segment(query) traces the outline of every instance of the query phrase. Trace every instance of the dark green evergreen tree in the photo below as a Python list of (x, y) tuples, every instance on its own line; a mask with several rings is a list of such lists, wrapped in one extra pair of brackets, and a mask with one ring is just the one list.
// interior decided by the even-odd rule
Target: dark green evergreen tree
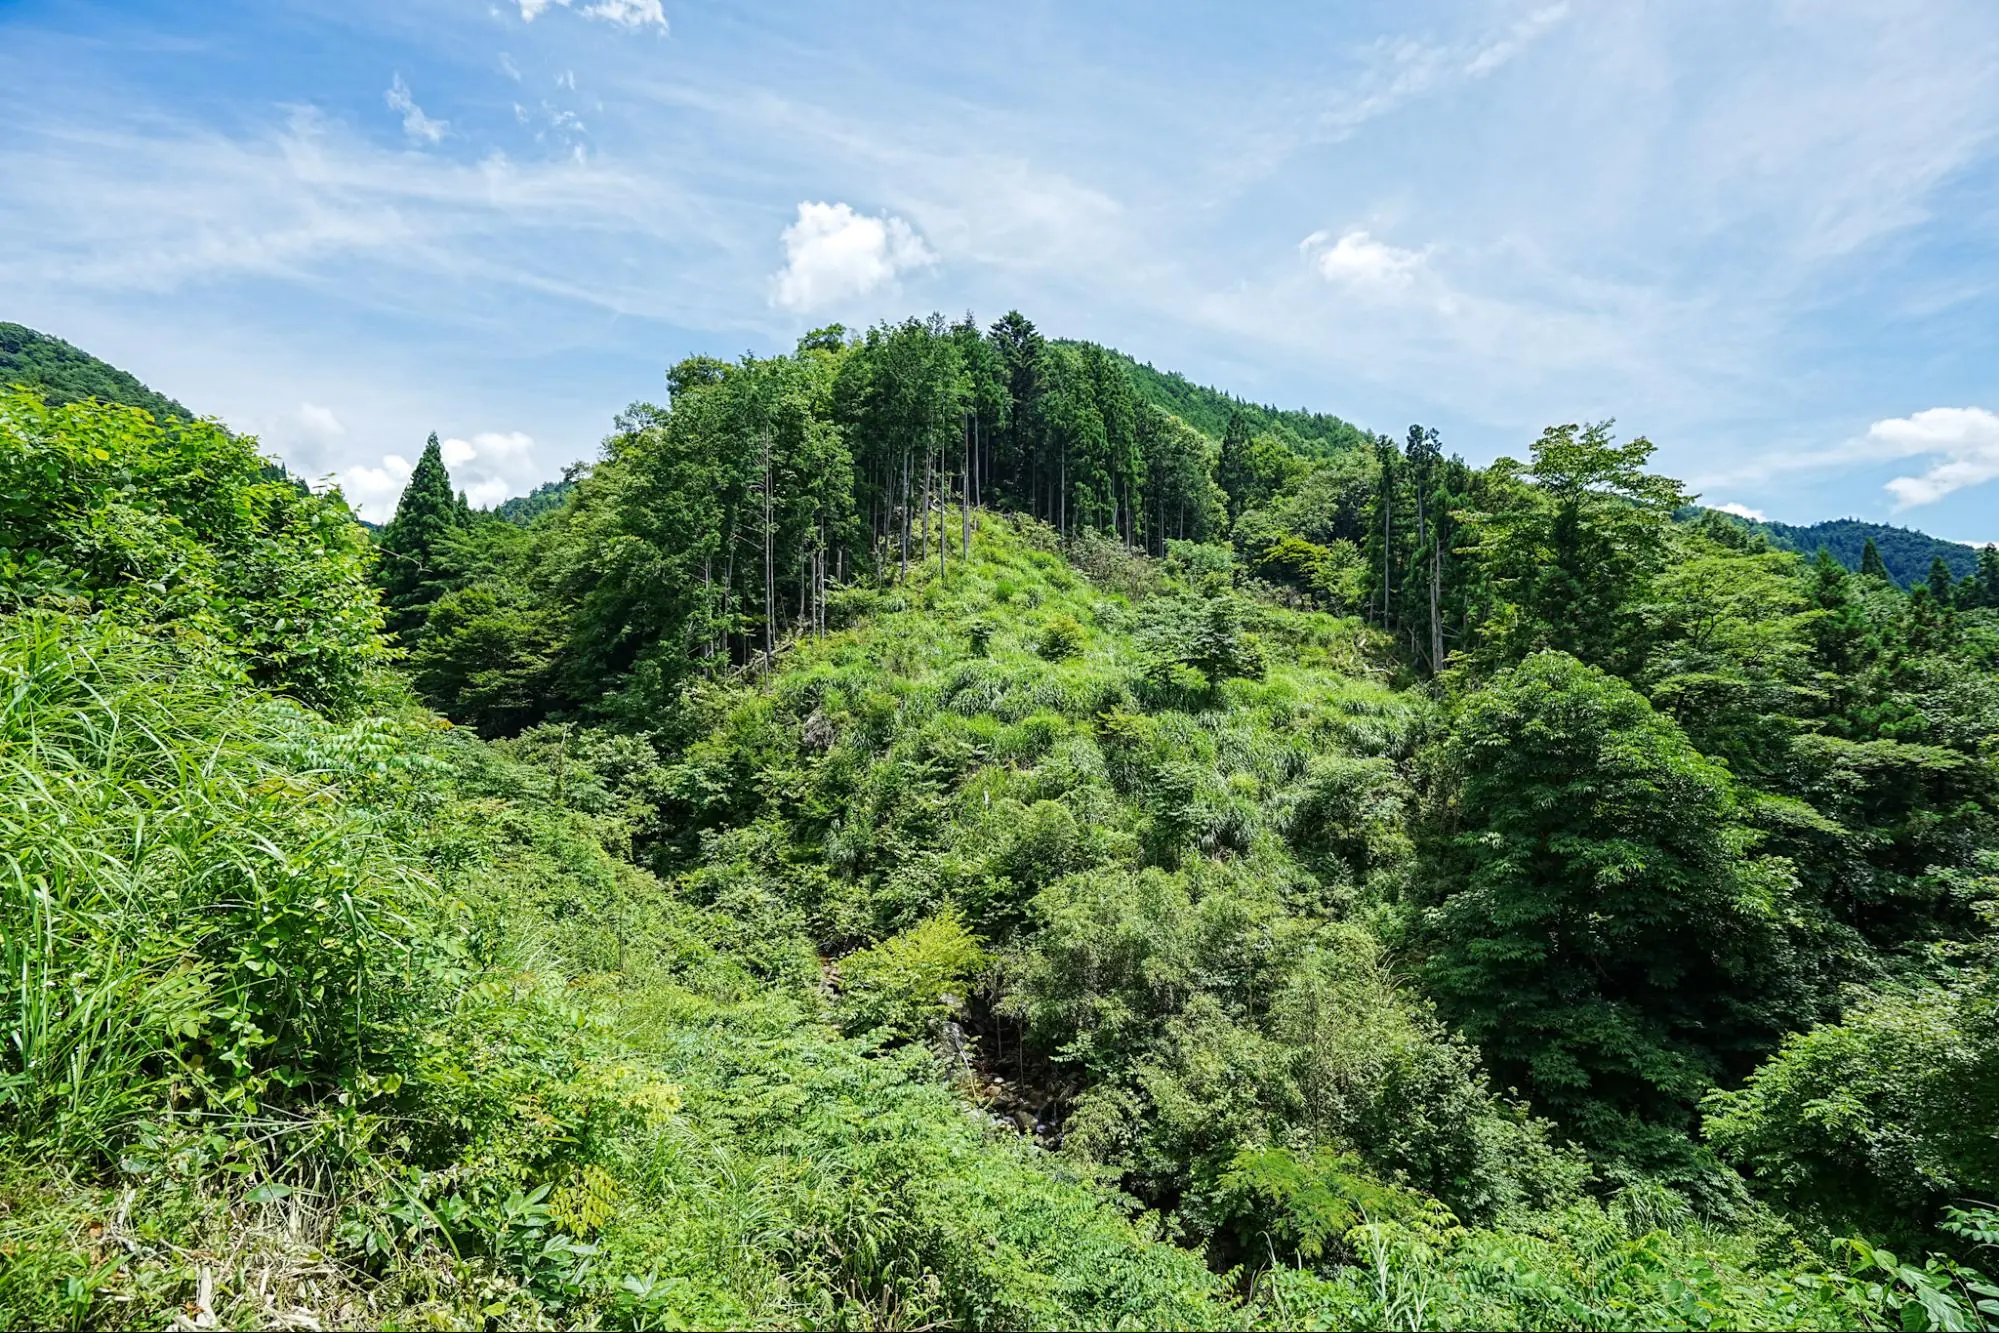
[(1999, 608), (1999, 548), (1988, 546), (1980, 551), (1976, 577), (1979, 585), (1979, 604), (1986, 607)]
[(445, 591), (436, 557), (447, 534), (469, 522), (468, 511), (452, 487), (437, 436), (433, 431), (398, 503), (396, 514), (380, 536), (377, 580), (387, 613), (385, 628), (407, 647), (427, 617), (429, 608)]
[(1940, 607), (1948, 607), (1954, 605), (1954, 578), (1946, 562), (1940, 556), (1933, 559), (1927, 580), (1932, 596)]
[(1216, 480), (1224, 494), (1228, 520), (1232, 526), (1242, 511), (1252, 484), (1249, 455), (1251, 440), (1248, 418), (1239, 411), (1231, 414), (1223, 436), (1217, 467)]
[(1859, 571), (1863, 576), (1869, 576), (1892, 582), (1890, 574), (1873, 539), (1869, 537), (1865, 542), (1862, 550)]

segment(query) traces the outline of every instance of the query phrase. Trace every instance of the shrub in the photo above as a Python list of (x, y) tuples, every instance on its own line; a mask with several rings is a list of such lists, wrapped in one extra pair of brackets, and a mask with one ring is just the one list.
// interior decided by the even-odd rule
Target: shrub
[(932, 1025), (961, 1009), (970, 979), (985, 965), (983, 951), (954, 912), (948, 909), (902, 933), (846, 957), (840, 964), (846, 1027), (855, 1032), (878, 1032), (893, 1039), (924, 1035)]
[(1071, 616), (1057, 613), (1046, 622), (1036, 644), (1042, 658), (1052, 661), (1059, 661), (1081, 654), (1088, 636), (1084, 627)]

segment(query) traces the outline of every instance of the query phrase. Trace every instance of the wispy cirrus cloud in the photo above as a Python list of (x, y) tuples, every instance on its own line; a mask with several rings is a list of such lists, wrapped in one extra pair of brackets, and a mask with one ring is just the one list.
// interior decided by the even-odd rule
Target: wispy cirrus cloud
[(571, 10), (586, 18), (599, 20), (629, 29), (654, 27), (663, 32), (669, 28), (661, 0), (592, 0), (578, 5), (574, 0), (517, 0), (520, 17), (524, 23), (530, 23), (553, 6)]
[(394, 75), (391, 87), (385, 92), (385, 101), (391, 109), (401, 114), (404, 131), (411, 141), (434, 144), (442, 140), (449, 131), (448, 123), (428, 116), (417, 103), (402, 76), (398, 73)]

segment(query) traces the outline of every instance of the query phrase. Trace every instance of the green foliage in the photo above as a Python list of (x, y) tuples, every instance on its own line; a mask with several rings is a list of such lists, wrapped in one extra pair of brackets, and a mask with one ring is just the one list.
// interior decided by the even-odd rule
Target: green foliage
[(315, 497), (272, 475), (250, 439), (230, 435), (211, 423), (157, 420), (140, 410), (89, 400), (53, 407), (30, 392), (0, 393), (0, 611), (36, 606), (101, 609), (123, 622), (177, 640), (216, 647), (260, 685), (282, 690), (316, 706), (342, 708), (357, 700), (367, 669), (383, 657), (375, 631), (381, 620), (368, 582), (368, 541), (337, 497)]
[(380, 534), (378, 576), (386, 612), (386, 630), (407, 645), (423, 627), (429, 607), (439, 599), (444, 583), (439, 559), (450, 533), (471, 521), (460, 500), (453, 491), (437, 437), (433, 431), (400, 498), (394, 518)]
[(1636, 605), (1648, 580), (1665, 562), (1672, 515), (1685, 499), (1677, 482), (1644, 471), (1654, 447), (1642, 438), (1616, 445), (1606, 423), (1550, 427), (1535, 444), (1529, 469), (1503, 459), (1491, 469), (1506, 501), (1480, 516), (1473, 531), (1497, 601), (1489, 634), (1500, 652), (1516, 657), (1538, 649), (1553, 649), (1597, 665), (1628, 666), (1639, 646)]
[(950, 1015), (961, 1012), (971, 981), (986, 963), (983, 951), (952, 910), (947, 910), (902, 933), (847, 956), (840, 964), (847, 1027), (856, 1032), (877, 1032), (892, 1038), (918, 1037)]
[(576, 480), (566, 471), (564, 478), (537, 486), (525, 496), (512, 497), (495, 507), (491, 512), (497, 517), (512, 523), (527, 524), (556, 511), (566, 504), (576, 488)]
[(1456, 1219), (1434, 1201), (1377, 1180), (1354, 1158), (1321, 1152), (1300, 1155), (1279, 1147), (1240, 1150), (1220, 1179), (1216, 1209), (1236, 1229), (1243, 1248), (1254, 1249), (1258, 1240), (1283, 1246), (1288, 1255), (1315, 1261), (1344, 1246), (1351, 1235), (1364, 1224), (1410, 1225), (1435, 1233), (1455, 1228)]
[(1431, 786), (1419, 841), (1419, 938), (1429, 987), (1500, 1072), (1596, 1146), (1643, 1155), (1662, 1150), (1641, 1124), (1684, 1126), (1692, 1104), (1740, 1051), (1751, 1049), (1788, 1018), (1782, 930), (1790, 878), (1783, 864), (1747, 859), (1728, 773), (1697, 753), (1679, 730), (1626, 684), (1562, 654), (1543, 653), (1499, 674), (1469, 698), (1431, 760)]
[(433, 446), (383, 544), (409, 685), (470, 729), (425, 714), (382, 672), (360, 528), (221, 432), (104, 406), (7, 399), (0, 480), (0, 1207), (0, 1324), (450, 1326), (1985, 1327), (1999, 1297), (1974, 1266), (1999, 1223), (1960, 1194), (1994, 1191), (1990, 917), (1999, 829), (1999, 573), (1895, 587), (1721, 515), (1673, 524), (1682, 489), (1601, 426), (1548, 430), (1531, 462), (1473, 470), (1420, 425), (1398, 441), (1193, 390), (1092, 345), (1052, 342), (1014, 313), (810, 332), (789, 357), (685, 360), (667, 373), (670, 401), (621, 413), (602, 458), (503, 518), (465, 514)]
[(1793, 1037), (1738, 1090), (1709, 1095), (1705, 1133), (1722, 1155), (1740, 1164), (1757, 1184), (1779, 1199), (1836, 1227), (1857, 1227), (1903, 1237), (1918, 1236), (1953, 1199), (1999, 1197), (1999, 1144), (1990, 1129), (1999, 1119), (1999, 988), (1988, 965), (1937, 982), (1927, 981), (1862, 1000), (1839, 1021)]
[(1037, 644), (1040, 655), (1051, 661), (1059, 661), (1076, 656), (1082, 651), (1086, 643), (1087, 631), (1073, 616), (1059, 614), (1050, 618), (1043, 628)]
[[(1868, 523), (1851, 518), (1800, 526), (1771, 522), (1754, 523), (1751, 529), (1766, 536), (1775, 547), (1807, 556), (1825, 548), (1843, 568), (1888, 579), (1902, 587), (1911, 587), (1926, 578), (1934, 560), (1941, 558), (1955, 578), (1963, 579), (1977, 572), (1979, 549), (1892, 525)], [(1874, 551), (1876, 567), (1870, 568), (1867, 552)]]
[(1298, 452), (1317, 457), (1328, 457), (1366, 445), (1366, 435), (1356, 427), (1336, 416), (1304, 410), (1285, 410), (1244, 402), (1219, 390), (1194, 385), (1176, 372), (1163, 372), (1119, 353), (1108, 354), (1124, 363), (1138, 397), (1213, 438), (1221, 438), (1233, 416), (1241, 415), (1251, 434), (1273, 434), (1283, 438)]

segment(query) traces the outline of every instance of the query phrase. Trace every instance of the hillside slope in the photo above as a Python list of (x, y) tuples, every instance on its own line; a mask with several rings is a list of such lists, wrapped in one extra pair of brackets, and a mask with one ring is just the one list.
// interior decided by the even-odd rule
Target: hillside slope
[(48, 402), (59, 404), (95, 397), (107, 402), (142, 408), (164, 419), (193, 420), (193, 414), (180, 403), (147, 387), (132, 375), (89, 354), (63, 340), (17, 324), (0, 322), (0, 386), (21, 385), (38, 390)]
[(1162, 371), (1115, 349), (1104, 349), (1126, 368), (1139, 398), (1173, 414), (1206, 435), (1218, 439), (1224, 434), (1231, 414), (1239, 412), (1248, 420), (1252, 433), (1274, 432), (1307, 456), (1324, 457), (1365, 444), (1370, 438), (1366, 431), (1334, 415), (1301, 409), (1284, 409), (1252, 403), (1218, 389), (1197, 385), (1178, 372)]
[[(1421, 680), (1398, 636), (1247, 581), (1230, 546), (1176, 541), (1151, 559), (1106, 536), (972, 507), (916, 529), (916, 558), (779, 598), (766, 556), (762, 635), (737, 606), (713, 640), (657, 613), (700, 584), (657, 557), (732, 490), (713, 444), (735, 442), (773, 500), (765, 421), (721, 415), (760, 370), (751, 365), (621, 446), (543, 523), (449, 526), (426, 555), (443, 579), (407, 679), (387, 672), (367, 550), (342, 509), (265, 477), (249, 440), (104, 404), (0, 394), (0, 851), (0, 1185), (0, 1327), (1910, 1327), (1976, 1327), (1981, 1277), (1932, 1252), (1920, 1268), (1826, 1236), (1858, 1214), (1923, 1248), (1936, 1197), (1986, 1197), (1992, 970), (1970, 946), (1842, 1031), (1824, 1024), (1742, 1080), (1692, 1042), (1776, 1039), (1749, 1005), (1796, 976), (1878, 976), (1840, 913), (1859, 896), (1877, 937), (1959, 941), (1989, 823), (1986, 611), (1945, 618), (1876, 580), (1856, 590), (1789, 557), (1675, 528), (1660, 499), (1639, 516), (1688, 557), (1659, 581), (1671, 675), (1648, 683), (1726, 769), (1628, 683), (1532, 642), (1461, 696)], [(1804, 654), (1803, 576), (1854, 626), (1826, 650), (1909, 640), (1892, 676), (1842, 666), (1862, 695), (1827, 736), (1753, 710), (1804, 698), (1743, 674)], [(1793, 1201), (1781, 1215), (1690, 1138), (1692, 1099), (1712, 1089), (1731, 1154)], [(483, 741), (411, 701), (428, 677), (455, 716), (477, 695), (530, 715)], [(1805, 766), (1831, 817), (1733, 784)], [(1569, 600), (1559, 587), (1498, 624), (1487, 651)], [(611, 605), (583, 561), (606, 554), (635, 595)], [(1514, 969), (1482, 1010), (1464, 1002), (1491, 963)], [(1598, 534), (1634, 516), (1612, 499), (1581, 516)], [(1743, 739), (1803, 739), (1781, 769)], [(1550, 1079), (1521, 1055), (1521, 1035), (1561, 1055)], [(532, 694), (571, 672), (573, 710)], [(1530, 533), (1507, 567), (1537, 569), (1544, 544)], [(1660, 1091), (1622, 1072), (1635, 1040)], [(848, 483), (836, 453), (798, 473)], [(1923, 1152), (1927, 1176), (1899, 1175), (1903, 1143)], [(845, 431), (794, 430), (830, 453)]]

